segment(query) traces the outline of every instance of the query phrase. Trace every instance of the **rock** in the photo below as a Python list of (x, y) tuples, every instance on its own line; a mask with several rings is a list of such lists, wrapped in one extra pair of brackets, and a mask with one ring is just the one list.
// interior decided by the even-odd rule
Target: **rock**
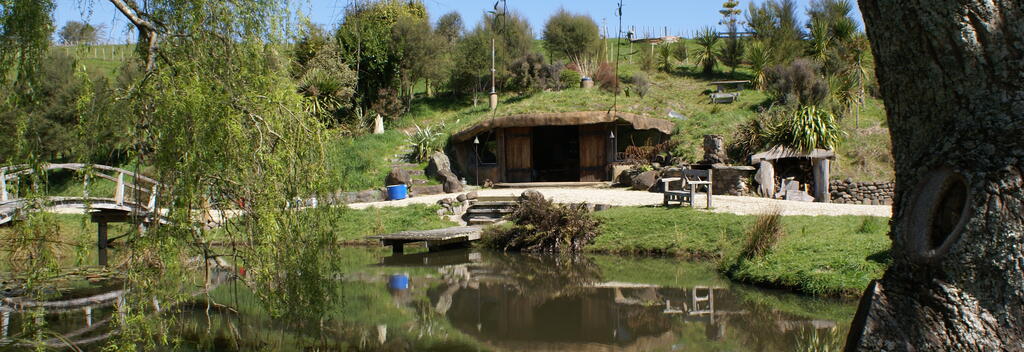
[(853, 183), (853, 179), (848, 177), (843, 181), (847, 184), (851, 184)]
[(408, 171), (400, 168), (393, 168), (385, 178), (385, 185), (388, 186), (401, 184), (410, 185), (412, 184), (410, 175), (409, 175)]
[(652, 165), (652, 168), (657, 169), (661, 169), (662, 166), (661, 163), (657, 162), (654, 162), (650, 165)]
[(872, 186), (868, 186), (868, 190), (873, 191), (879, 190), (878, 189), (878, 187), (874, 185), (870, 185)]
[(536, 199), (542, 199), (544, 198), (543, 194), (538, 191), (534, 190), (526, 190), (521, 194), (520, 198), (521, 200)]
[(773, 165), (768, 161), (760, 161), (759, 168), (754, 178), (758, 185), (758, 193), (763, 197), (771, 197), (775, 194), (774, 171)]
[(474, 200), (478, 198), (479, 196), (477, 191), (472, 191), (470, 192), (465, 194), (466, 199), (469, 200)]
[(450, 206), (453, 202), (454, 201), (450, 198), (445, 198), (440, 200), (436, 203), (439, 205), (446, 206)]
[(439, 151), (433, 153), (430, 157), (425, 172), (426, 175), (439, 181), (443, 181), (441, 173), (443, 171), (447, 171), (451, 172), (451, 161), (445, 153)]
[(461, 202), (463, 202), (467, 200), (468, 199), (466, 195), (465, 194), (461, 194), (456, 197), (456, 201)]
[(375, 116), (373, 126), (374, 126), (373, 130), (373, 134), (383, 134), (384, 132), (384, 126), (382, 117), (379, 114)]
[(870, 203), (872, 204), (870, 205), (879, 205), (879, 201), (876, 199), (871, 199)]
[(427, 195), (440, 194), (445, 193), (441, 185), (419, 185), (410, 187), (410, 192), (412, 195), (419, 196)]
[(724, 163), (726, 159), (724, 139), (718, 135), (705, 135), (703, 143), (704, 157), (700, 164), (715, 164)]
[(631, 188), (635, 190), (650, 191), (656, 186), (659, 179), (657, 171), (647, 171), (635, 176), (631, 181)]
[(446, 193), (457, 193), (463, 191), (463, 186), (459, 179), (450, 171), (442, 171), (441, 175), (444, 180), (443, 183), (443, 191)]

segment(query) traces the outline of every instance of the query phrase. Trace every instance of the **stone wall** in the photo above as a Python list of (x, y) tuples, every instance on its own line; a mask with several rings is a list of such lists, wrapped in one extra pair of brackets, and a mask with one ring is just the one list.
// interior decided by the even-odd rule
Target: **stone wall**
[(848, 179), (841, 181), (837, 180), (830, 183), (831, 198), (833, 203), (856, 204), (885, 205), (891, 205), (894, 197), (894, 182), (855, 182)]

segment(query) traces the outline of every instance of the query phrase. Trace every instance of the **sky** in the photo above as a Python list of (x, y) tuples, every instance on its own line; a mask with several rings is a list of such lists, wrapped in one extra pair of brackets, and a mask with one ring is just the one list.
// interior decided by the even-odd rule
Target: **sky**
[[(720, 17), (719, 10), (724, 0), (624, 0), (622, 21), (623, 31), (635, 26), (638, 37), (647, 33), (660, 36), (667, 29), (669, 35), (691, 36), (694, 31), (704, 26), (716, 26)], [(560, 8), (576, 13), (589, 14), (601, 27), (604, 23), (613, 37), (618, 25), (618, 19), (615, 15), (617, 0), (507, 0), (508, 8), (519, 12), (527, 18), (538, 37), (548, 17)], [(105, 42), (122, 43), (135, 38), (127, 32), (127, 23), (107, 0), (57, 0), (55, 22), (58, 28), (71, 19), (105, 26)], [(423, 0), (433, 21), (445, 13), (453, 11), (460, 13), (467, 28), (471, 29), (479, 20), (484, 12), (492, 9), (495, 0)], [(307, 16), (314, 22), (330, 28), (337, 24), (343, 16), (345, 6), (351, 1), (345, 0), (291, 0), (295, 8)], [(796, 0), (801, 10), (799, 14), (805, 18), (804, 10), (811, 0)], [(745, 10), (751, 2), (758, 3), (762, 1), (740, 0), (740, 8)], [(855, 18), (862, 24), (860, 9), (855, 7)]]

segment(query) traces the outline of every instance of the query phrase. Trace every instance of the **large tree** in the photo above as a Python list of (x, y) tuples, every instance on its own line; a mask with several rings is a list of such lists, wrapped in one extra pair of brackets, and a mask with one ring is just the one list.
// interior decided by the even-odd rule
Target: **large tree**
[(77, 21), (68, 21), (61, 29), (58, 34), (62, 43), (66, 45), (89, 44), (94, 44), (98, 41), (99, 32), (97, 28), (90, 24)]
[(872, 283), (864, 293), (848, 339), (848, 350), (879, 351), (1019, 350), (1024, 344), (1024, 138), (1024, 9), (1020, 1), (944, 0), (860, 0), (860, 4), (877, 62), (877, 73), (888, 116), (895, 158), (897, 191), (892, 222), (892, 263), (882, 279)]

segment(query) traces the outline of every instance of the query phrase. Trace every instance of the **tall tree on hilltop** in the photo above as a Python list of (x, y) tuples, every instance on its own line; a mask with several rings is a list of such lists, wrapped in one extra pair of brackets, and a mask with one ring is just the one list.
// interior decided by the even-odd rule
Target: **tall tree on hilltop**
[(552, 58), (565, 58), (575, 62), (585, 58), (589, 58), (596, 55), (601, 46), (599, 29), (595, 21), (589, 16), (581, 14), (573, 14), (562, 8), (550, 17), (545, 25), (543, 33), (544, 46)]
[(93, 44), (97, 43), (99, 34), (99, 29), (90, 24), (77, 21), (68, 21), (61, 29), (58, 34), (62, 44), (68, 45), (89, 44)]
[(877, 64), (877, 73), (892, 136), (896, 178), (896, 201), (891, 222), (892, 262), (882, 279), (872, 282), (863, 295), (847, 341), (847, 351), (969, 351), (1014, 350), (1024, 345), (1024, 236), (1024, 101), (1024, 7), (1020, 1), (989, 1), (859, 0)]

